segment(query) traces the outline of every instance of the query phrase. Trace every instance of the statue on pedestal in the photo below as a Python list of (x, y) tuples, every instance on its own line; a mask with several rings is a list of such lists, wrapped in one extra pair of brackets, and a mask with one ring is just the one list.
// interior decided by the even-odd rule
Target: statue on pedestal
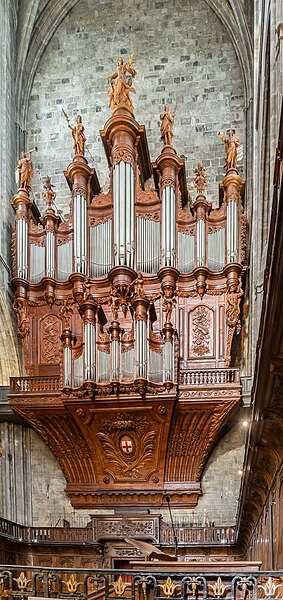
[(228, 137), (225, 137), (225, 134), (219, 131), (217, 133), (218, 136), (220, 136), (223, 143), (226, 154), (226, 163), (224, 167), (227, 171), (232, 168), (236, 169), (237, 163), (237, 152), (239, 145), (239, 139), (233, 135), (236, 133), (231, 128), (228, 132)]
[(74, 142), (74, 147), (73, 145), (75, 155), (84, 156), (84, 151), (85, 143), (86, 139), (84, 133), (84, 127), (82, 123), (82, 119), (81, 115), (77, 115), (76, 118), (76, 124), (72, 127), (69, 120), (67, 113), (62, 109), (64, 115), (67, 121), (68, 126), (71, 130)]
[(228, 288), (226, 298), (226, 323), (228, 327), (233, 328), (237, 327), (239, 329), (240, 306), (241, 298), (243, 294), (243, 291), (239, 285), (231, 283)]
[(197, 166), (194, 170), (195, 176), (193, 180), (194, 185), (198, 194), (204, 194), (205, 188), (207, 182), (206, 175), (206, 170), (204, 166), (200, 161)]
[(54, 202), (56, 197), (56, 193), (53, 191), (54, 186), (51, 182), (51, 178), (47, 175), (43, 182), (43, 185), (44, 191), (42, 194), (43, 199), (45, 202), (47, 206), (47, 210), (50, 210), (52, 207), (53, 202)]
[(37, 147), (36, 147), (26, 153), (21, 152), (19, 161), (16, 170), (19, 176), (19, 187), (26, 190), (29, 193), (31, 190), (31, 179), (34, 175), (34, 169), (32, 160), (31, 153), (35, 151), (38, 151)]
[(161, 133), (161, 140), (163, 141), (164, 145), (172, 145), (172, 141), (173, 135), (172, 128), (174, 124), (174, 120), (176, 113), (178, 105), (176, 104), (172, 115), (171, 115), (168, 104), (165, 104), (164, 108), (164, 112), (160, 115), (161, 125), (160, 129)]
[[(136, 70), (132, 67), (133, 53), (131, 53), (128, 61), (124, 64), (122, 56), (118, 58), (116, 71), (112, 75), (108, 77), (109, 85), (108, 92), (110, 97), (109, 102), (109, 106), (112, 111), (116, 110), (119, 106), (124, 105), (133, 113), (133, 105), (129, 93), (135, 93), (135, 89), (132, 85), (132, 80), (136, 75)], [(125, 76), (129, 72), (130, 77)]]

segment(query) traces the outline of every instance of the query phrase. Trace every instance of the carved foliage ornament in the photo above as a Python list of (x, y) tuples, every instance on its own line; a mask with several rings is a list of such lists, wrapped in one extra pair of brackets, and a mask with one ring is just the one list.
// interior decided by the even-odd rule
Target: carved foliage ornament
[(211, 316), (210, 312), (207, 308), (203, 306), (197, 307), (192, 316), (192, 340), (191, 349), (193, 353), (199, 356), (203, 356), (211, 352), (210, 338)]
[(133, 168), (134, 166), (134, 158), (133, 153), (132, 153), (130, 148), (124, 147), (125, 148), (120, 147), (118, 148), (113, 150), (112, 157), (112, 164), (114, 168), (119, 162), (123, 161), (130, 164)]
[[(113, 536), (117, 537), (134, 536), (147, 535), (151, 536), (154, 535), (154, 523), (153, 519), (142, 520), (134, 519), (128, 519), (127, 518), (120, 520), (121, 519), (106, 520), (108, 521), (98, 520), (97, 523), (97, 531), (98, 537), (105, 536)], [(132, 549), (129, 549), (131, 556), (132, 552)]]
[(114, 418), (101, 421), (101, 431), (96, 435), (103, 448), (106, 458), (118, 475), (137, 479), (142, 477), (142, 471), (148, 462), (152, 459), (155, 449), (156, 435), (156, 431), (148, 431), (149, 425), (148, 419), (144, 416), (138, 417), (131, 413), (120, 413)]
[(59, 318), (55, 315), (49, 315), (45, 318), (41, 320), (41, 362), (49, 364), (56, 364), (61, 361), (61, 344), (60, 340), (61, 328), (61, 323)]

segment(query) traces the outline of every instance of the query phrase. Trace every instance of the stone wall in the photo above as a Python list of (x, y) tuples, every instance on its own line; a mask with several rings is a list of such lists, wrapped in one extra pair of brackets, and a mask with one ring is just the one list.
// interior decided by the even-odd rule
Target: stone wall
[(114, 72), (118, 55), (128, 58), (130, 51), (135, 52), (134, 63), (137, 73), (135, 81), (136, 94), (133, 99), (136, 119), (146, 127), (152, 161), (160, 152), (159, 114), (168, 100), (172, 108), (178, 101), (174, 142), (177, 152), (187, 158), (187, 173), (190, 186), (194, 167), (200, 158), (207, 167), (209, 200), (218, 201), (218, 182), (223, 176), (225, 157), (222, 143), (216, 135), (217, 130), (233, 126), (245, 147), (244, 91), (240, 69), (232, 43), (223, 26), (204, 0), (195, 0), (185, 3), (180, 0), (169, 0), (165, 3), (155, 0), (147, 0), (134, 4), (127, 0), (120, 3), (118, 20), (117, 6), (112, 0), (95, 3), (91, 0), (81, 0), (66, 17), (47, 47), (37, 69), (30, 98), (28, 126), (28, 146), (39, 146), (39, 153), (35, 157), (35, 169), (34, 192), (39, 203), (42, 178), (47, 174), (51, 176), (58, 192), (57, 205), (66, 212), (69, 200), (69, 192), (62, 173), (72, 156), (72, 138), (61, 109), (67, 110), (72, 123), (77, 113), (81, 113), (86, 128), (87, 146), (86, 155), (91, 165), (95, 165), (102, 185), (108, 185), (108, 171), (99, 132), (110, 115), (107, 92), (107, 76)]

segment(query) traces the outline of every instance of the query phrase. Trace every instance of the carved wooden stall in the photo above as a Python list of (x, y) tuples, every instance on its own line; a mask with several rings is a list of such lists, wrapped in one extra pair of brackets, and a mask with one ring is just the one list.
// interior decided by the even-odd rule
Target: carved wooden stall
[(134, 77), (132, 58), (125, 64), (119, 63), (110, 84), (110, 103), (112, 114), (101, 133), (110, 171), (110, 186), (108, 194), (101, 191), (95, 170), (89, 166), (84, 154), (84, 128), (80, 117), (71, 129), (74, 140), (74, 157), (65, 174), (70, 190), (70, 217), (62, 222), (53, 205), (55, 194), (50, 178), (44, 181), (45, 213), (39, 216), (30, 197), (31, 155), (26, 155), (25, 169), (20, 165), (20, 187), (13, 199), (16, 221), (13, 247), (15, 307), (24, 352), (26, 377), (11, 379), (10, 403), (42, 437), (57, 457), (67, 480), (67, 492), (74, 507), (138, 507), (160, 506), (165, 491), (174, 507), (194, 507), (201, 492), (201, 478), (205, 463), (225, 424), (240, 401), (239, 365), (231, 359), (234, 336), (240, 331), (241, 284), (245, 251), (245, 222), (242, 203), (244, 184), (237, 170), (237, 141), (232, 130), (224, 140), (227, 159), (226, 174), (220, 186), (220, 207), (214, 210), (205, 195), (206, 174), (201, 162), (195, 169), (196, 196), (193, 202), (188, 197), (184, 163), (172, 146), (172, 127), (174, 119), (167, 106), (161, 116), (163, 145), (160, 155), (151, 164), (144, 126), (135, 121), (130, 95), (131, 83), (127, 73)]

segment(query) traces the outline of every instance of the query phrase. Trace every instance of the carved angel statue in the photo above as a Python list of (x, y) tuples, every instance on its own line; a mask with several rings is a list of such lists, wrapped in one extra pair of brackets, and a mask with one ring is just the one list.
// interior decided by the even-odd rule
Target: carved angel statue
[(45, 202), (47, 206), (47, 210), (52, 208), (52, 205), (55, 200), (56, 196), (56, 194), (53, 190), (54, 186), (51, 182), (51, 178), (47, 175), (43, 182), (43, 185), (44, 191), (42, 194), (43, 199)]
[(138, 276), (134, 282), (134, 292), (137, 296), (142, 297), (146, 296), (145, 295), (143, 287), (143, 279), (141, 271), (140, 273), (139, 271)]
[(233, 328), (239, 325), (240, 308), (240, 304), (241, 298), (243, 294), (243, 290), (241, 289), (240, 285), (234, 284), (230, 284), (227, 291), (226, 302), (226, 323), (228, 327)]
[(163, 308), (164, 313), (165, 311), (165, 322), (170, 324), (172, 312), (176, 304), (176, 300), (173, 296), (173, 289), (170, 287), (164, 289)]
[(111, 288), (113, 289), (111, 290), (108, 302), (112, 312), (112, 317), (114, 321), (117, 321), (118, 319), (119, 302), (119, 298), (117, 292), (115, 288)]
[(194, 170), (195, 176), (193, 180), (194, 185), (196, 188), (198, 194), (203, 194), (204, 192), (207, 181), (206, 176), (206, 170), (200, 161), (197, 166)]
[(23, 339), (24, 338), (26, 337), (29, 331), (29, 320), (26, 300), (25, 300), (21, 298), (16, 298), (13, 305), (17, 316), (18, 322), (18, 333), (19, 337)]
[(29, 193), (31, 190), (31, 179), (34, 175), (34, 169), (32, 160), (31, 155), (33, 151), (38, 151), (37, 147), (36, 147), (26, 153), (25, 152), (21, 152), (19, 161), (17, 166), (16, 171), (18, 175), (19, 183), (19, 187), (26, 190)]
[(84, 156), (84, 151), (86, 138), (84, 132), (84, 127), (82, 123), (82, 119), (81, 115), (76, 115), (76, 122), (74, 126), (70, 126), (70, 121), (66, 112), (62, 108), (62, 111), (66, 119), (69, 129), (71, 130), (74, 142), (74, 154), (77, 155)]
[(231, 128), (228, 132), (228, 137), (225, 137), (225, 134), (219, 131), (217, 133), (218, 136), (220, 136), (223, 143), (226, 154), (226, 163), (224, 167), (226, 171), (232, 168), (236, 169), (237, 163), (237, 159), (239, 143), (239, 139), (233, 135), (236, 133)]
[(63, 305), (60, 309), (60, 314), (63, 320), (63, 324), (64, 324), (63, 328), (66, 329), (70, 329), (71, 314), (72, 315), (73, 314), (73, 310), (70, 304), (70, 303), (69, 299), (66, 299), (63, 304)]
[(168, 104), (165, 104), (164, 108), (164, 112), (160, 114), (161, 126), (160, 125), (161, 137), (162, 142), (163, 140), (164, 145), (172, 145), (172, 141), (173, 135), (172, 128), (174, 124), (174, 121), (176, 113), (178, 106), (177, 102), (174, 109), (174, 110), (172, 115), (171, 115)]
[[(132, 80), (136, 75), (136, 70), (132, 67), (133, 53), (131, 53), (128, 61), (124, 64), (122, 56), (118, 58), (116, 71), (108, 77), (109, 85), (108, 92), (110, 97), (109, 102), (109, 106), (112, 111), (116, 110), (119, 106), (124, 105), (133, 113), (133, 106), (129, 93), (135, 93), (135, 89), (132, 85)], [(131, 77), (126, 77), (128, 72)]]

